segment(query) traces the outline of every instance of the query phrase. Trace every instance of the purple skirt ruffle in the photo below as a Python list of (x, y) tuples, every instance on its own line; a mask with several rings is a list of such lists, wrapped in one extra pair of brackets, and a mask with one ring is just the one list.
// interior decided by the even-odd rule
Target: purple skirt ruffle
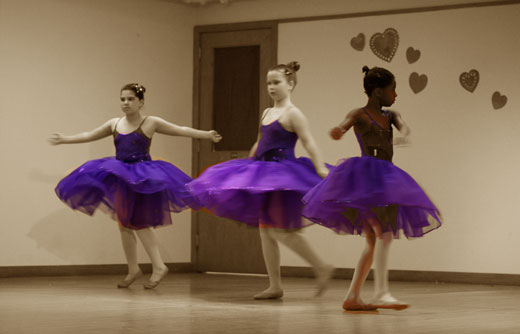
[(132, 229), (139, 229), (171, 224), (171, 212), (179, 212), (189, 207), (196, 209), (200, 208), (200, 205), (187, 190), (185, 185), (192, 180), (189, 176), (170, 163), (161, 160), (126, 163), (111, 157), (87, 161), (60, 181), (55, 190), (58, 197), (74, 210), (78, 210), (89, 215), (93, 215), (97, 208), (107, 212), (123, 226)]
[(191, 192), (204, 207), (214, 215), (239, 221), (255, 227), (263, 225), (287, 229), (303, 227), (311, 223), (302, 219), (303, 195), (321, 180), (309, 158), (302, 157), (290, 159), (282, 159), (278, 161), (267, 161), (250, 158), (232, 160), (209, 167), (197, 178), (187, 185)]
[(376, 218), (381, 225), (383, 232), (392, 232), (395, 238), (399, 238), (399, 230), (408, 238), (421, 237), (426, 233), (441, 226), (441, 216), (439, 211), (414, 179), (405, 172), (390, 162), (371, 157), (354, 157), (344, 161), (334, 168), (327, 177), (305, 195), (303, 199), (305, 205), (303, 215), (313, 221), (342, 234), (363, 234), (364, 220), (370, 218)]

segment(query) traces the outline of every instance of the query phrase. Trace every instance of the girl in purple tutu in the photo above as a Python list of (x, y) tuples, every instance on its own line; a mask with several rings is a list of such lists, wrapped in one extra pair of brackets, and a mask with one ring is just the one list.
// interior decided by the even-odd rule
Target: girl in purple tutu
[[(328, 171), (312, 136), (305, 116), (291, 101), (291, 94), (297, 82), (296, 72), (299, 68), (299, 63), (292, 62), (287, 65), (278, 65), (270, 69), (267, 75), (267, 90), (274, 103), (274, 107), (265, 110), (261, 118), (258, 139), (250, 151), (250, 158), (232, 160), (210, 167), (196, 179), (188, 184), (188, 188), (196, 196), (203, 206), (215, 215), (236, 220), (259, 228), (263, 252), (270, 284), (266, 290), (254, 296), (255, 299), (277, 299), (283, 296), (280, 274), (280, 257), (278, 241), (282, 243), (298, 254), (313, 266), (318, 282), (318, 295), (322, 293), (333, 271), (333, 267), (323, 262), (310, 247), (299, 231), (310, 223), (302, 220), (302, 196), (327, 175)], [(313, 160), (303, 157), (295, 158), (294, 147), (299, 138)]]
[[(362, 156), (345, 160), (333, 169), (328, 177), (306, 194), (303, 200), (305, 204), (303, 215), (315, 222), (332, 229), (338, 233), (364, 235), (367, 243), (354, 273), (350, 288), (345, 298), (343, 306), (344, 310), (372, 310), (378, 308), (401, 309), (408, 308), (407, 304), (394, 298), (389, 292), (387, 261), (390, 244), (393, 238), (398, 238), (401, 230), (407, 238), (420, 237), (441, 225), (440, 213), (421, 188), (408, 174), (392, 164), (393, 148), (393, 137), (392, 126), (396, 127), (405, 137), (396, 138), (395, 143), (407, 144), (410, 131), (398, 112), (381, 109), (393, 105), (397, 95), (394, 75), (386, 69), (375, 67), (371, 69), (365, 66), (362, 71), (366, 74), (363, 82), (365, 91), (369, 98), (366, 106), (351, 111), (340, 125), (331, 130), (332, 139), (339, 140), (352, 126), (360, 146)], [(360, 298), (360, 292), (374, 259), (375, 266), (374, 275), (375, 294), (372, 304), (365, 304)]]
[(144, 103), (145, 87), (134, 83), (125, 85), (121, 90), (120, 95), (121, 108), (125, 114), (124, 118), (112, 118), (99, 127), (91, 131), (69, 136), (54, 133), (49, 140), (52, 145), (90, 142), (109, 136), (113, 136), (116, 149), (116, 156), (88, 161), (76, 169), (60, 181), (55, 190), (58, 197), (73, 209), (92, 215), (99, 208), (111, 214), (113, 218), (118, 220), (121, 234), (122, 244), (128, 264), (128, 276), (118, 284), (118, 288), (127, 288), (143, 274), (138, 264), (136, 250), (137, 244), (136, 233), (141, 241), (152, 262), (153, 272), (149, 280), (143, 287), (150, 289), (155, 288), (168, 272), (168, 268), (162, 260), (153, 228), (171, 224), (171, 212), (179, 212), (189, 207), (196, 208), (201, 207), (187, 190), (185, 184), (191, 181), (190, 177), (168, 162), (157, 160), (152, 161), (149, 152), (152, 136), (155, 132), (168, 135), (207, 139), (217, 142), (222, 138), (216, 131), (202, 131), (170, 123), (158, 117), (141, 115), (141, 109)]

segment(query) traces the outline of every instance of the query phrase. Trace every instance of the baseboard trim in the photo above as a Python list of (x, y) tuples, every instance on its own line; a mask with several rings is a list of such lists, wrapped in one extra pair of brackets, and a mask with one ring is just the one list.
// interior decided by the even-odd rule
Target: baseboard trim
[[(520, 275), (514, 274), (473, 273), (453, 272), (431, 271), (395, 270), (389, 270), (389, 280), (394, 281), (423, 282), (456, 283), (475, 284), (498, 285), (507, 285), (520, 286)], [(295, 267), (283, 266), (281, 269), (282, 276), (291, 277), (315, 277), (312, 269), (308, 267)], [(338, 268), (334, 274), (334, 278), (339, 279), (351, 279), (353, 275), (354, 269)], [(373, 275), (371, 270), (367, 278), (372, 281)]]
[[(512, 274), (474, 273), (431, 271), (395, 270), (389, 270), (389, 280), (394, 281), (423, 282), (456, 283), (496, 285), (507, 285), (520, 286), (520, 275)], [(19, 277), (56, 276), (74, 276), (97, 275), (122, 275), (127, 273), (127, 266), (124, 264), (109, 264), (107, 265), (72, 265), (50, 266), (0, 266), (0, 278)], [(286, 266), (281, 266), (281, 273), (283, 277), (315, 277), (312, 269), (308, 267)], [(189, 273), (196, 272), (194, 265), (190, 263), (166, 263), (171, 273)], [(337, 268), (334, 274), (334, 279), (351, 279), (354, 271), (353, 269), (345, 268)], [(139, 264), (144, 273), (149, 273), (152, 271), (151, 264)], [(372, 270), (366, 279), (373, 280)]]
[[(19, 277), (53, 276), (74, 276), (97, 275), (121, 275), (126, 274), (128, 269), (126, 264), (109, 264), (107, 265), (69, 265), (47, 266), (0, 266), (0, 278)], [(170, 273), (186, 273), (194, 271), (194, 266), (190, 263), (167, 263)], [(144, 273), (150, 273), (152, 270), (151, 264), (139, 264)]]

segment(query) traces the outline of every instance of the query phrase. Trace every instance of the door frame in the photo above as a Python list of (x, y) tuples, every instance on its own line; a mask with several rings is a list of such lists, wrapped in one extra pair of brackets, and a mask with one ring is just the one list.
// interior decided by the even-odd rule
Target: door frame
[[(278, 45), (278, 27), (279, 21), (275, 20), (264, 21), (241, 23), (224, 24), (197, 26), (194, 27), (193, 62), (193, 84), (192, 107), (192, 126), (197, 129), (200, 127), (200, 81), (201, 35), (205, 33), (214, 33), (264, 29), (270, 29), (272, 34), (271, 47), (271, 59), (277, 61)], [(198, 254), (198, 243), (197, 236), (199, 231), (198, 216), (195, 211), (191, 211), (191, 262), (195, 271), (199, 271)], [(192, 139), (192, 175), (196, 177), (199, 172), (198, 166), (199, 164), (199, 149), (200, 139)]]

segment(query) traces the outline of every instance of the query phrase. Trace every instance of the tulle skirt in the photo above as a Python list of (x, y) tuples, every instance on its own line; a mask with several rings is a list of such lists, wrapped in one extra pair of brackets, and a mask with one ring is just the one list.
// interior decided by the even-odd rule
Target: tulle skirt
[(201, 204), (214, 215), (231, 219), (245, 223), (252, 226), (276, 227), (285, 229), (300, 228), (310, 224), (310, 222), (302, 220), (302, 212), (303, 206), (302, 199), (303, 195), (321, 180), (309, 158), (303, 157), (282, 159), (272, 161), (258, 160), (254, 158), (237, 159), (218, 164), (208, 168), (197, 178), (188, 184), (188, 188)]
[(60, 181), (55, 190), (58, 197), (74, 210), (78, 210), (92, 216), (96, 210), (100, 209), (108, 213), (124, 227), (132, 229), (140, 229), (150, 227), (156, 227), (171, 224), (171, 212), (179, 212), (187, 208), (199, 209), (200, 205), (187, 190), (185, 185), (192, 180), (189, 176), (170, 163), (160, 160), (126, 163), (111, 157), (88, 161)]
[(354, 157), (344, 161), (334, 168), (327, 177), (305, 195), (303, 199), (305, 206), (302, 214), (312, 221), (331, 229), (340, 234), (363, 234), (364, 220), (371, 219), (376, 219), (381, 226), (383, 232), (392, 232), (395, 238), (399, 237), (400, 230), (408, 238), (421, 237), (426, 233), (441, 226), (441, 216), (439, 211), (414, 179), (405, 172), (390, 162), (372, 157)]

